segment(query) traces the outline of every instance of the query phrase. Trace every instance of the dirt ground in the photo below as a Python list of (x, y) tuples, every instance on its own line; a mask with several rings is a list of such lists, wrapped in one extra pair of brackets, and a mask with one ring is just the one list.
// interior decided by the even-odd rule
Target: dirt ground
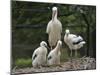
[(12, 74), (14, 75), (15, 74), (21, 74), (34, 73), (48, 72), (52, 72), (65, 71), (70, 71), (81, 70), (85, 70), (96, 69), (96, 60), (93, 58), (87, 57), (83, 57), (81, 58), (76, 58), (70, 59), (66, 62), (61, 63), (60, 65), (54, 65), (56, 66), (52, 65), (54, 66), (48, 66), (37, 68), (30, 67), (26, 68), (21, 68), (19, 69), (15, 68), (12, 70)]

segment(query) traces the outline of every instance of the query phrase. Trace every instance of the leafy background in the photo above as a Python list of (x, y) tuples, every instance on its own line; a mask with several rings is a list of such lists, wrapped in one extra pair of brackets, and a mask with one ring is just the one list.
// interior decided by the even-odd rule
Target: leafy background
[[(87, 43), (86, 44), (83, 48), (81, 48), (79, 55), (79, 57), (86, 56), (91, 56), (95, 57), (95, 52), (96, 48), (95, 47), (96, 43), (95, 39), (96, 41), (96, 6), (80, 5), (64, 4), (48, 3), (30, 2), (12, 1), (11, 11), (12, 11), (11, 15), (12, 23), (11, 28), (12, 26), (12, 46), (11, 55), (12, 59), (11, 62), (12, 68), (16, 66), (19, 68), (22, 67), (28, 67), (32, 66), (31, 63), (31, 58), (34, 51), (34, 49), (38, 47), (40, 42), (43, 40), (47, 42), (47, 40), (46, 27), (48, 23), (51, 19), (52, 11), (52, 7), (54, 6), (58, 7), (58, 19), (61, 21), (63, 29), (62, 38), (62, 42), (65, 32), (65, 28), (70, 29), (71, 33), (73, 33), (81, 35)], [(62, 63), (63, 61), (67, 61), (68, 55), (69, 54), (68, 50), (69, 50), (67, 46), (66, 46), (64, 42), (63, 41), (63, 46), (61, 59)]]

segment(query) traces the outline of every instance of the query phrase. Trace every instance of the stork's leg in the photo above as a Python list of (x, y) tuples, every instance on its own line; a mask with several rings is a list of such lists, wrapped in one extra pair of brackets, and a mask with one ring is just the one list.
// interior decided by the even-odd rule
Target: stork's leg
[(77, 50), (75, 50), (75, 57), (77, 57)]
[(70, 63), (71, 67), (72, 68), (73, 68), (72, 63), (73, 65), (72, 58), (72, 48), (71, 50), (70, 56), (71, 58), (71, 65)]
[(72, 48), (71, 51), (70, 55), (72, 58)]

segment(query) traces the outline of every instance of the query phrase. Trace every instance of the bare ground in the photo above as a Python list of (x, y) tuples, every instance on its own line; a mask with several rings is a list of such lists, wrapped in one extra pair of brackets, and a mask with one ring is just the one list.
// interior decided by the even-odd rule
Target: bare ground
[(96, 69), (96, 62), (94, 58), (86, 57), (82, 57), (84, 58), (75, 58), (77, 59), (73, 58), (75, 59), (70, 59), (66, 62), (64, 62), (59, 65), (53, 66), (55, 65), (51, 66), (47, 66), (38, 68), (33, 68), (33, 67), (18, 69), (16, 68), (12, 70), (12, 74), (21, 74), (34, 73), (45, 72), (49, 72), (62, 71), (70, 71), (79, 70), (83, 70)]

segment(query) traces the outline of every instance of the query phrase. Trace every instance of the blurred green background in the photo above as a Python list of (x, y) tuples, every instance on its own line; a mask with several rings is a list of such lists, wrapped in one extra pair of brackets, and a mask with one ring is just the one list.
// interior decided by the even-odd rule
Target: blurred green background
[[(12, 30), (12, 42), (11, 59), (12, 57), (11, 64), (12, 68), (16, 66), (19, 68), (22, 67), (29, 67), (33, 66), (31, 64), (32, 61), (31, 58), (34, 51), (39, 45), (39, 44), (42, 40), (47, 41), (46, 32), (46, 27), (48, 23), (51, 19), (52, 15), (52, 7), (54, 6), (58, 7), (58, 19), (61, 21), (63, 29), (62, 38), (62, 42), (65, 32), (66, 27), (68, 29), (73, 33), (81, 35), (87, 43), (86, 44), (83, 48), (81, 48), (79, 55), (79, 57), (86, 56), (90, 56), (95, 57), (95, 55), (96, 47), (95, 49), (96, 41), (96, 6), (80, 5), (62, 4), (48, 3), (30, 2), (12, 1), (11, 6), (11, 12), (12, 26), (11, 24)], [(63, 41), (62, 53), (61, 60), (62, 62), (67, 61), (68, 57), (69, 58), (68, 54), (69, 54), (68, 48)]]

